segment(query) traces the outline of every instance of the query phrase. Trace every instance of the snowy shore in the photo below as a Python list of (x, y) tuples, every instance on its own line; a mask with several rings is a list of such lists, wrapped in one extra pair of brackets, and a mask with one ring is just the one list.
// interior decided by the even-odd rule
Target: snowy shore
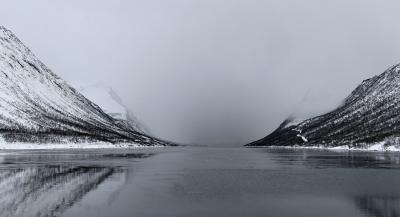
[(253, 147), (249, 146), (249, 148), (261, 148), (292, 149), (310, 149), (323, 150), (344, 151), (362, 151), (383, 152), (400, 152), (400, 145), (386, 145), (384, 141), (380, 143), (365, 145), (363, 146), (365, 147), (351, 147), (348, 145), (339, 146), (333, 147), (329, 147), (321, 145), (309, 146), (297, 146), (299, 145), (293, 146), (255, 146)]
[(54, 144), (44, 144), (24, 143), (0, 143), (0, 150), (40, 150), (63, 149), (105, 149), (128, 148), (133, 148), (156, 147), (165, 147), (159, 145), (149, 146), (137, 144), (125, 143), (118, 144), (104, 143), (76, 143)]

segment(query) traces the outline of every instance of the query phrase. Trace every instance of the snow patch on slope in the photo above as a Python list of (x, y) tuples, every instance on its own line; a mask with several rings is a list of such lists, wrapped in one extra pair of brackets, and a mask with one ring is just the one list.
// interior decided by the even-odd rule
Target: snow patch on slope
[(305, 119), (296, 118), (298, 119), (293, 119), (289, 121), (286, 123), (285, 124), (283, 127), (283, 128), (287, 128), (292, 126), (296, 126), (303, 122)]
[(298, 135), (296, 136), (301, 138), (303, 142), (308, 142), (307, 138), (301, 135), (302, 134), (296, 134)]

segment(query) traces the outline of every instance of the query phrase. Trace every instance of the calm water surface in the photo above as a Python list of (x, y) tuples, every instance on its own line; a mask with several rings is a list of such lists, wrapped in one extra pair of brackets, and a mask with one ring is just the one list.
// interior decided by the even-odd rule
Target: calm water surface
[(31, 151), (9, 151), (0, 153), (0, 217), (10, 216), (37, 217), (45, 216), (82, 217), (158, 217), (193, 217), (216, 216), (220, 217), (301, 216), (326, 216), (400, 216), (400, 153), (337, 152), (308, 150), (228, 148), (185, 147), (183, 148), (163, 148), (128, 150)]

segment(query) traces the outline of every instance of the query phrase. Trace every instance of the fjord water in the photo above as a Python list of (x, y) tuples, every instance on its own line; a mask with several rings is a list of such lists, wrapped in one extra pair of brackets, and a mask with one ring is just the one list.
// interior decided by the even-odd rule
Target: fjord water
[(255, 217), (264, 216), (400, 216), (400, 155), (395, 153), (351, 152), (340, 152), (309, 150), (190, 147), (178, 148), (150, 148), (146, 149), (38, 151), (3, 151), (0, 156), (0, 216), (44, 216), (127, 217), (134, 216), (149, 217), (160, 216), (164, 217), (243, 216)]

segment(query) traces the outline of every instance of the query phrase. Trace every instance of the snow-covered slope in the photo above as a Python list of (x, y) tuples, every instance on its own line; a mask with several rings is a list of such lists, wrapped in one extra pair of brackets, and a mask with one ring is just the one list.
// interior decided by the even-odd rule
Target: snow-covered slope
[(248, 144), (248, 146), (293, 146), (291, 145), (332, 147), (345, 145), (351, 148), (367, 148), (373, 144), (382, 144), (389, 147), (400, 144), (400, 64), (390, 68), (380, 75), (364, 81), (346, 98), (343, 104), (336, 109), (326, 114), (316, 117), (294, 124), (288, 124), (292, 120), (287, 120), (276, 130), (266, 137), (258, 141)]
[(0, 26), (0, 137), (7, 142), (53, 143), (66, 142), (92, 142), (101, 141), (115, 143), (136, 143), (146, 145), (167, 144), (163, 142), (130, 129), (102, 111), (100, 107), (90, 101), (78, 92), (43, 64), (12, 32)]
[(112, 88), (108, 86), (101, 82), (91, 85), (78, 87), (79, 92), (83, 94), (87, 98), (101, 107), (103, 111), (129, 128), (135, 131), (140, 132), (147, 135), (151, 135), (148, 129), (134, 114), (125, 104), (121, 98)]

